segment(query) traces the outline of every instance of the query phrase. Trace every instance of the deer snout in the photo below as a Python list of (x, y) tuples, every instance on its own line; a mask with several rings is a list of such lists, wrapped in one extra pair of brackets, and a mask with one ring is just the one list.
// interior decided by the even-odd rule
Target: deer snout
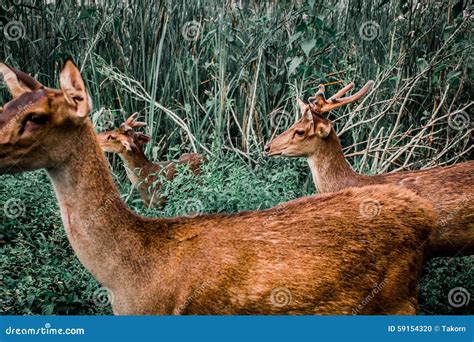
[(270, 144), (266, 144), (264, 147), (264, 151), (266, 154), (270, 153), (271, 149), (271, 145)]

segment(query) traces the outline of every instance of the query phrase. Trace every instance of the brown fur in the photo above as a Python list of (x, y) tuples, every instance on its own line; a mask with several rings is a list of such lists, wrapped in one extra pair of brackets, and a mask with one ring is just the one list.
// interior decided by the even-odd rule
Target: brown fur
[[(151, 219), (138, 216), (125, 207), (113, 183), (103, 154), (96, 140), (90, 118), (79, 116), (86, 104), (82, 103), (67, 108), (66, 104), (88, 100), (84, 90), (74, 99), (65, 99), (72, 91), (66, 84), (61, 93), (47, 91), (40, 96), (36, 109), (51, 119), (33, 131), (35, 143), (24, 139), (23, 133), (5, 119), (0, 126), (8, 137), (0, 142), (0, 174), (10, 173), (42, 167), (46, 168), (54, 186), (68, 238), (76, 254), (84, 265), (113, 295), (113, 310), (118, 314), (415, 314), (417, 306), (416, 289), (425, 253), (426, 242), (435, 219), (431, 204), (408, 190), (393, 186), (375, 186), (298, 199), (267, 210), (245, 212), (228, 215), (204, 215), (193, 218), (173, 218)], [(76, 76), (74, 63), (67, 61), (60, 79), (81, 89), (83, 80)], [(375, 215), (364, 215), (360, 205), (376, 203), (378, 209)], [(11, 108), (32, 93), (25, 93), (5, 106)], [(41, 153), (31, 148), (32, 144), (42, 146)], [(29, 113), (19, 114), (21, 123)], [(69, 81), (63, 74), (74, 76)]]
[[(432, 236), (431, 247), (431, 256), (458, 256), (474, 254), (474, 161), (467, 162), (447, 167), (425, 170), (393, 173), (376, 175), (364, 175), (354, 172), (345, 159), (340, 142), (330, 121), (316, 113), (303, 103), (301, 107), (303, 117), (289, 129), (277, 137), (264, 148), (270, 156), (280, 155), (290, 157), (307, 157), (316, 187), (320, 193), (337, 191), (350, 187), (359, 187), (377, 184), (390, 184), (399, 185), (414, 191), (419, 195), (430, 200), (438, 214), (438, 219), (435, 232)], [(320, 131), (326, 131), (330, 134), (321, 136)]]
[(164, 205), (168, 201), (166, 197), (160, 194), (162, 184), (158, 181), (160, 176), (164, 177), (168, 180), (172, 180), (176, 175), (176, 165), (187, 165), (194, 174), (201, 173), (201, 165), (207, 162), (206, 157), (196, 153), (183, 154), (176, 162), (168, 161), (156, 163), (151, 162), (146, 156), (143, 150), (143, 145), (148, 142), (149, 138), (143, 134), (134, 131), (132, 127), (126, 127), (125, 124), (118, 129), (101, 133), (97, 135), (98, 140), (100, 145), (105, 152), (116, 153), (121, 157), (124, 162), (128, 177), (131, 182), (138, 190), (145, 205), (149, 207)]

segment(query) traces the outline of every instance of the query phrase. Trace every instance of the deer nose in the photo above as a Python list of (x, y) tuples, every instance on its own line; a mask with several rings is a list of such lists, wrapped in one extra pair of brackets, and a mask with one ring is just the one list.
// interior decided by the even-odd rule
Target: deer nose
[(271, 149), (271, 148), (270, 144), (266, 144), (264, 148), (264, 152), (267, 153), (269, 153)]

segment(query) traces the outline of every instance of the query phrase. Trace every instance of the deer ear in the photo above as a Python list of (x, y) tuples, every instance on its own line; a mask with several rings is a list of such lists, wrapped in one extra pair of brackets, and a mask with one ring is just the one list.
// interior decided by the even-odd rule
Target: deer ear
[(0, 63), (0, 72), (3, 76), (3, 78), (7, 85), (14, 99), (24, 93), (33, 91), (38, 90), (44, 88), (44, 86), (26, 73), (22, 72), (10, 67), (3, 63)]
[(300, 108), (300, 111), (302, 115), (302, 117), (306, 119), (307, 120), (311, 121), (313, 120), (311, 110), (309, 110), (309, 106), (302, 100), (298, 97), (297, 96), (297, 101)]
[(315, 131), (316, 135), (322, 139), (324, 139), (328, 137), (331, 131), (332, 127), (331, 123), (329, 120), (326, 120), (317, 122), (315, 127)]
[(124, 147), (127, 151), (132, 151), (132, 147), (130, 143), (128, 141), (124, 140), (121, 141), (121, 142)]
[(137, 142), (141, 145), (143, 145), (147, 143), (151, 140), (151, 137), (145, 134), (139, 132), (138, 134), (137, 132)]
[(60, 85), (67, 102), (72, 106), (76, 108), (76, 115), (81, 118), (87, 117), (92, 108), (92, 101), (87, 91), (83, 80), (79, 70), (71, 59), (68, 59), (65, 64), (60, 74)]
[(298, 97), (296, 97), (297, 102), (299, 106), (301, 113), (304, 114), (307, 108), (307, 104), (305, 104), (303, 100), (302, 100)]
[(309, 109), (307, 109), (304, 113), (303, 111), (304, 118), (308, 121), (313, 122), (314, 120), (312, 111)]

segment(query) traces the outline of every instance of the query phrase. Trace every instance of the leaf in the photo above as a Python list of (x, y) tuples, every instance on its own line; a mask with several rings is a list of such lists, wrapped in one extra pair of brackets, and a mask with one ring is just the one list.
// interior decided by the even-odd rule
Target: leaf
[(298, 32), (296, 33), (291, 36), (290, 35), (289, 42), (290, 45), (299, 38), (300, 38), (300, 37), (302, 34), (302, 32)]
[(282, 87), (281, 83), (274, 83), (272, 86), (272, 94), (275, 95), (279, 93), (282, 88)]
[(79, 12), (77, 18), (77, 20), (83, 20), (93, 16), (96, 12), (96, 10), (92, 8), (90, 8)]
[(302, 57), (294, 57), (291, 62), (289, 66), (289, 69), (288, 74), (291, 75), (294, 73), (297, 68), (301, 63), (303, 59)]
[(418, 58), (416, 62), (420, 71), (421, 71), (425, 70), (428, 66), (428, 64), (426, 60), (427, 59), (422, 58)]
[(308, 5), (312, 8), (314, 8), (315, 2), (315, 0), (308, 0)]
[(462, 74), (461, 71), (452, 71), (450, 72), (449, 72), (447, 76), (447, 80), (449, 81), (454, 78), (455, 79), (460, 78), (458, 77)]
[(453, 7), (453, 17), (455, 18), (459, 16), (463, 11), (463, 1), (457, 1)]
[(316, 39), (309, 39), (301, 42), (300, 45), (302, 49), (306, 56), (307, 57), (309, 57), (311, 50), (315, 47), (316, 43)]

